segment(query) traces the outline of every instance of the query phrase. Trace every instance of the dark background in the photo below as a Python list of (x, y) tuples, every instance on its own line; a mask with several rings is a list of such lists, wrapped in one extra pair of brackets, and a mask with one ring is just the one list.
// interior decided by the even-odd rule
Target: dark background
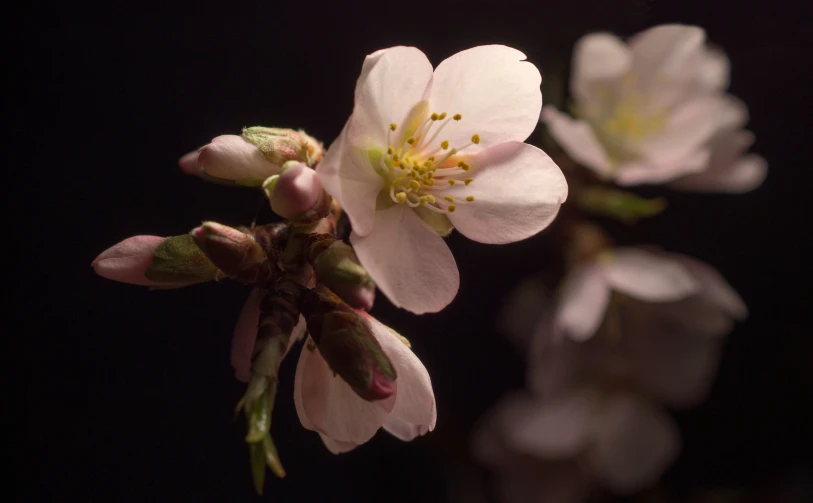
[[(300, 127), (329, 144), (351, 111), (353, 88), (365, 54), (397, 44), (419, 46), (434, 63), (473, 44), (501, 43), (519, 48), (543, 70), (585, 32), (608, 29), (624, 36), (661, 22), (685, 22), (705, 26), (711, 40), (725, 48), (732, 62), (732, 92), (749, 104), (756, 151), (769, 159), (770, 173), (764, 186), (749, 195), (677, 195), (664, 215), (621, 233), (627, 241), (655, 243), (715, 264), (743, 296), (752, 314), (729, 338), (718, 379), (705, 406), (677, 416), (684, 435), (684, 453), (665, 477), (665, 488), (677, 502), (704, 488), (737, 487), (755, 494), (811, 476), (813, 379), (810, 310), (811, 83), (812, 21), (808, 7), (788, 2), (467, 0), (447, 2), (110, 2), (116, 5), (29, 2), (6, 16), (8, 89), (3, 97), (11, 131), (6, 138), (6, 203), (11, 232), (5, 232), (7, 340), (23, 347), (8, 353), (9, 384), (23, 405), (3, 407), (16, 419), (11, 434), (17, 501), (259, 501), (252, 491), (243, 421), (232, 421), (232, 409), (244, 390), (229, 366), (230, 335), (247, 290), (229, 282), (159, 293), (97, 277), (89, 266), (96, 254), (129, 235), (180, 235), (207, 218), (233, 225), (250, 223), (263, 203), (258, 193), (206, 184), (177, 170), (177, 157), (217, 136), (251, 125)], [(496, 329), (496, 314), (504, 296), (519, 280), (543, 267), (545, 235), (503, 247), (480, 245), (455, 235), (448, 241), (461, 267), (461, 293), (444, 313), (419, 317), (393, 309), (381, 295), (373, 313), (408, 336), (432, 376), (438, 404), (439, 423), (434, 433), (408, 444), (382, 434), (352, 453), (334, 457), (323, 447), (317, 435), (300, 427), (291, 398), (295, 359), (286, 362), (272, 430), (289, 477), (266, 482), (266, 501), (443, 501), (461, 494), (466, 480), (488, 481), (468, 457), (467, 443), (473, 422), (505, 391), (523, 386), (523, 359)]]

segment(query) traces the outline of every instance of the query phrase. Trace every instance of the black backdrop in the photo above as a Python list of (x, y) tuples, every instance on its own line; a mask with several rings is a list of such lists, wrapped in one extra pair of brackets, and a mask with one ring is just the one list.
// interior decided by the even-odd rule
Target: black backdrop
[[(18, 501), (254, 501), (241, 422), (232, 422), (232, 408), (243, 392), (229, 365), (230, 333), (247, 291), (236, 284), (212, 284), (177, 291), (155, 292), (98, 278), (89, 266), (96, 253), (134, 234), (172, 235), (185, 232), (206, 218), (234, 225), (252, 221), (262, 200), (255, 193), (205, 184), (177, 170), (177, 157), (215, 137), (254, 124), (301, 127), (329, 144), (351, 111), (353, 86), (365, 54), (399, 43), (418, 46), (436, 63), (461, 49), (489, 42), (516, 46), (542, 67), (587, 31), (606, 29), (625, 35), (661, 22), (700, 23), (729, 54), (733, 66), (732, 91), (749, 104), (757, 151), (769, 159), (770, 173), (764, 186), (752, 194), (737, 196), (678, 195), (664, 215), (621, 233), (622, 239), (657, 243), (715, 264), (747, 301), (752, 315), (729, 339), (718, 379), (705, 406), (677, 416), (684, 434), (684, 451), (664, 482), (677, 501), (706, 486), (741, 486), (752, 492), (798, 473), (810, 475), (813, 347), (809, 320), (811, 159), (810, 149), (811, 8), (784, 2), (551, 1), (353, 2), (255, 2), (28, 3), (4, 19), (13, 38), (6, 48), (8, 90), (4, 97), (11, 132), (6, 145), (6, 206), (11, 232), (5, 232), (7, 341), (23, 347), (8, 354), (9, 385), (22, 404), (4, 407), (16, 419), (11, 430)], [(459, 493), (462, 479), (487, 480), (467, 457), (467, 441), (474, 420), (503, 392), (523, 385), (522, 357), (495, 330), (495, 314), (504, 296), (523, 276), (541, 268), (540, 237), (505, 247), (480, 245), (455, 235), (449, 241), (461, 271), (461, 293), (444, 313), (419, 317), (394, 309), (380, 295), (374, 313), (409, 336), (433, 378), (440, 413), (437, 431), (408, 445), (382, 434), (350, 454), (333, 456), (298, 422), (291, 398), (294, 361), (286, 362), (272, 429), (289, 476), (266, 484), (267, 501), (443, 501)]]

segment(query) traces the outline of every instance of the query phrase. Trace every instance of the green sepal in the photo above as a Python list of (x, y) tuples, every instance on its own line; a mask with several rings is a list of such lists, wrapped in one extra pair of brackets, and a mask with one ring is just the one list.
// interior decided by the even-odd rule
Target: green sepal
[(615, 189), (597, 186), (583, 188), (576, 198), (576, 203), (584, 210), (595, 214), (614, 218), (626, 223), (633, 223), (642, 218), (651, 217), (659, 214), (666, 208), (667, 204), (664, 198), (647, 199), (632, 193)]
[(271, 390), (269, 390), (259, 395), (248, 417), (248, 432), (244, 440), (249, 443), (256, 443), (261, 442), (270, 429), (272, 406), (269, 395)]
[(251, 471), (255, 489), (258, 495), (262, 496), (264, 487), (266, 467), (266, 460), (264, 444), (262, 443), (254, 443), (249, 444), (249, 448)]
[(286, 473), (282, 465), (276, 448), (270, 435), (271, 434), (266, 434), (262, 443), (265, 461), (267, 465), (276, 476), (280, 478), (285, 478)]
[(319, 254), (315, 262), (315, 265), (317, 277), (324, 278), (329, 278), (332, 282), (336, 282), (348, 285), (363, 286), (374, 286), (373, 282), (366, 270), (360, 264), (357, 255), (352, 247), (341, 241), (337, 241)]
[(218, 270), (198, 246), (190, 233), (166, 238), (154, 251), (152, 263), (145, 273), (145, 278), (158, 283), (201, 283), (215, 279)]
[(445, 215), (428, 209), (422, 206), (418, 206), (413, 209), (417, 215), (439, 235), (442, 237), (447, 237), (455, 229), (449, 218)]

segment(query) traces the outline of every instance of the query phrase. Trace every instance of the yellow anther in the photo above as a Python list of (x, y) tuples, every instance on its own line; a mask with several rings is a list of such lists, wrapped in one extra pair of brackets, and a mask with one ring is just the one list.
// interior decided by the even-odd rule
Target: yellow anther
[(462, 119), (462, 115), (458, 113), (453, 116), (453, 120), (458, 121)]
[(449, 145), (449, 142), (446, 140), (445, 140), (441, 142), (441, 148), (445, 150), (448, 149)]
[(480, 137), (478, 134), (474, 134), (471, 138), (471, 142), (475, 144), (479, 144), (480, 142)]
[(462, 167), (461, 168), (465, 171), (469, 171), (471, 168), (472, 167), (468, 164), (464, 162)]
[(430, 178), (424, 183), (428, 186), (434, 186), (435, 182), (436, 181), (432, 178)]
[(467, 196), (465, 201), (472, 202), (475, 200), (474, 196)]
[(427, 168), (431, 167), (432, 163), (432, 162), (428, 160), (424, 161), (424, 162), (423, 166)]
[(413, 190), (417, 190), (420, 189), (421, 185), (417, 180), (414, 180), (410, 181), (409, 185)]
[(390, 155), (392, 155), (394, 151), (392, 147), (390, 145), (387, 150), (387, 153)]
[(465, 185), (469, 185), (473, 180), (473, 178), (466, 178), (464, 181)]
[(444, 112), (440, 114), (439, 119), (442, 120), (446, 118), (447, 114), (448, 113)]
[(437, 113), (433, 113), (430, 115), (430, 119), (434, 121), (437, 121), (439, 119), (439, 115)]
[(449, 179), (448, 182), (449, 185), (451, 186), (455, 185), (456, 181), (453, 179)]
[(433, 195), (427, 195), (425, 196), (424, 196), (428, 202), (433, 204), (435, 203), (435, 199)]
[(395, 131), (397, 129), (397, 125), (395, 123), (391, 123), (390, 126), (389, 125), (391, 131)]
[(444, 196), (444, 199), (449, 202), (453, 202), (456, 200), (451, 196)]
[(452, 204), (448, 206), (447, 210), (451, 213), (455, 211), (456, 210), (456, 206), (453, 204)]
[(431, 157), (427, 158), (427, 162), (431, 162), (430, 163), (435, 161), (435, 157), (433, 156), (429, 156)]
[(398, 203), (403, 203), (407, 200), (407, 196), (405, 192), (401, 191), (403, 192), (398, 192), (396, 195), (396, 199)]
[(414, 137), (410, 137), (406, 140), (408, 144), (413, 145), (415, 141), (415, 139)]
[(398, 154), (396, 154), (392, 156), (393, 161), (397, 162), (398, 160), (399, 162), (399, 158)]

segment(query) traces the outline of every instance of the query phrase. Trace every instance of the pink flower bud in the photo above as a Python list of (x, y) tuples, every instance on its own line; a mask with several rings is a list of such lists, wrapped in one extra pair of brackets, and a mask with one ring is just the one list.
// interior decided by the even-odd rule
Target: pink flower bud
[(207, 145), (197, 151), (185, 155), (179, 161), (179, 166), (185, 173), (198, 174), (202, 172), (215, 177), (230, 180), (264, 179), (279, 172), (279, 166), (269, 161), (262, 153), (258, 147), (239, 136), (233, 135), (223, 135), (215, 138)]
[(161, 284), (149, 280), (145, 277), (145, 273), (152, 263), (154, 250), (167, 238), (155, 236), (141, 235), (128, 238), (101, 253), (91, 264), (97, 274), (111, 280), (127, 283), (146, 286), (156, 286)]
[(271, 206), (274, 212), (283, 217), (293, 220), (297, 220), (321, 202), (323, 197), (323, 190), (314, 170), (308, 167), (302, 162), (290, 161), (284, 165), (281, 173), (269, 195)]

